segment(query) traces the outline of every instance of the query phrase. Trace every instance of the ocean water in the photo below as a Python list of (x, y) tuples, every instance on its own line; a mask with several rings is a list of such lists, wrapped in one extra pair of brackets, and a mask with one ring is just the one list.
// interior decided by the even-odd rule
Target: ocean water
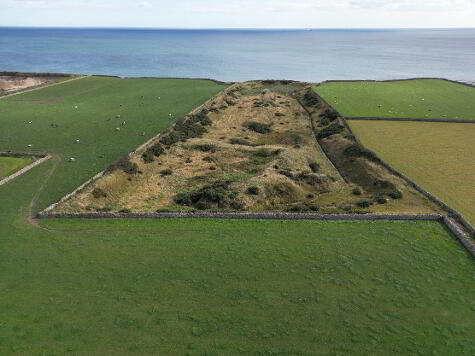
[(331, 79), (387, 79), (417, 77), (443, 77), (456, 80), (475, 81), (475, 29), (427, 30), (160, 30), (126, 29), (72, 29), (0, 28), (0, 70), (15, 71), (53, 72), (130, 76), (184, 77), (207, 78), (229, 81), (239, 81), (257, 79), (290, 79), (306, 81), (319, 81)]

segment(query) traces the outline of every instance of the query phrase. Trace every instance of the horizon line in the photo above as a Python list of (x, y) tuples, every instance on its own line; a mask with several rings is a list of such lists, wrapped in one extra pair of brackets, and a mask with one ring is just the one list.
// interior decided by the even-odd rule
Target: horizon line
[(130, 30), (212, 30), (233, 31), (237, 30), (264, 31), (338, 31), (363, 30), (475, 30), (475, 27), (349, 27), (345, 28), (343, 27), (303, 27), (299, 28), (287, 27), (254, 27), (230, 27), (228, 28), (224, 27), (220, 28), (206, 27), (128, 27), (88, 26), (10, 26), (0, 25), (0, 28), (13, 28), (36, 29), (79, 29)]

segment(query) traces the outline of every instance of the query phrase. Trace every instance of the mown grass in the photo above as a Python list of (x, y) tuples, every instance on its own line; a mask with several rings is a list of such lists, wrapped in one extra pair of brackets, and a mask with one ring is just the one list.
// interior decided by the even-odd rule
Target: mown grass
[[(156, 79), (122, 79), (106, 77), (90, 77), (6, 98), (0, 100), (0, 150), (8, 150), (25, 152), (50, 153), (62, 156), (62, 160), (49, 185), (39, 199), (38, 208), (43, 208), (103, 169), (161, 131), (218, 92), (227, 86), (204, 80)], [(67, 162), (70, 157), (76, 158), (74, 163)]]
[(0, 156), (0, 178), (6, 177), (10, 175), (32, 163), (32, 158), (28, 157), (16, 157)]
[(401, 172), (405, 174), (428, 191), (432, 193), (457, 210), (473, 223), (475, 223), (475, 187), (474, 183), (475, 169), (475, 160), (473, 154), (473, 148), (475, 144), (475, 124), (394, 122), (349, 121), (351, 128), (364, 145), (378, 154), (382, 159)]
[(395, 118), (418, 118), (475, 120), (475, 89), (464, 85), (441, 80), (423, 79), (391, 82), (330, 82), (314, 87), (315, 91), (321, 96), (341, 114), (346, 117), (372, 117)]
[[(475, 293), (473, 260), (442, 225), (428, 222), (349, 222), (226, 220), (199, 219), (193, 220), (42, 220), (38, 227), (27, 222), (28, 205), (57, 162), (53, 158), (0, 188), (0, 355), (39, 355), (237, 355), (324, 355), (417, 354), (468, 355), (474, 353)], [(78, 165), (61, 165), (46, 186), (41, 204), (49, 203), (66, 188), (94, 172), (90, 165), (99, 168), (96, 156), (77, 149)], [(97, 129), (95, 117), (83, 116), (84, 122), (71, 121), (68, 126), (88, 134), (80, 139), (90, 143), (91, 152), (116, 144), (102, 164), (111, 164), (117, 155), (127, 151), (133, 140), (115, 140), (113, 135), (105, 135), (111, 142), (99, 138), (111, 128)], [(57, 138), (64, 143), (54, 142), (54, 136), (38, 139), (37, 144), (69, 154), (71, 136), (65, 131)], [(27, 142), (36, 136), (22, 137), (19, 129), (17, 139)], [(149, 120), (147, 116), (136, 115), (136, 123)], [(67, 177), (67, 182), (61, 186), (61, 177)], [(63, 125), (69, 124), (65, 115)]]

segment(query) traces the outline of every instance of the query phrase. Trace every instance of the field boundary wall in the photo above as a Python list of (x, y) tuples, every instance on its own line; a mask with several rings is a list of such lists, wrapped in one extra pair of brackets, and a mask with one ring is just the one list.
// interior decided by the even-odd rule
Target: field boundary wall
[(398, 121), (405, 122), (409, 121), (414, 122), (420, 122), (441, 123), (468, 123), (475, 124), (475, 120), (464, 120), (456, 119), (452, 120), (448, 119), (441, 119), (419, 118), (393, 118), (373, 117), (345, 117), (346, 120), (356, 120), (379, 121), (391, 121), (396, 122)]
[(8, 154), (4, 152), (0, 152), (0, 156), (3, 157), (34, 157), (39, 158), (27, 166), (8, 176), (2, 179), (0, 179), (0, 186), (1, 186), (24, 174), (33, 168), (47, 160), (51, 158), (53, 156), (47, 155), (37, 155), (26, 153), (16, 153)]

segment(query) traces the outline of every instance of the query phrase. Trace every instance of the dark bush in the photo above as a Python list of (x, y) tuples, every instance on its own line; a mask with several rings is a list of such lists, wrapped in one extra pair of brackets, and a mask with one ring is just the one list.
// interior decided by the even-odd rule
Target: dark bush
[(368, 200), (361, 200), (357, 202), (356, 201), (356, 205), (361, 208), (369, 208), (372, 204), (372, 202)]
[(305, 93), (304, 98), (304, 104), (307, 106), (317, 106), (321, 103), (320, 102), (318, 95), (311, 89), (310, 89)]
[(191, 116), (188, 120), (190, 124), (198, 123), (204, 126), (207, 126), (212, 124), (212, 122), (207, 115), (206, 109), (205, 109), (198, 114)]
[(271, 131), (271, 125), (253, 121), (249, 122), (245, 125), (249, 130), (259, 133), (264, 134), (270, 133)]
[(289, 170), (288, 169), (284, 170), (280, 170), (279, 173), (280, 174), (292, 179), (294, 178), (294, 174)]
[(337, 112), (333, 109), (329, 108), (324, 111), (324, 112), (320, 114), (320, 117), (328, 119), (330, 121), (332, 121), (338, 118), (339, 116), (338, 112)]
[(320, 164), (316, 162), (312, 162), (308, 164), (310, 165), (309, 166), (312, 172), (314, 173), (318, 173), (320, 170)]
[(229, 140), (231, 144), (238, 145), (248, 146), (253, 147), (259, 146), (258, 144), (254, 144), (244, 139), (238, 138), (233, 138)]
[(402, 192), (398, 190), (394, 190), (390, 192), (389, 191), (388, 196), (391, 197), (393, 199), (401, 199), (403, 196)]
[(335, 134), (341, 133), (344, 129), (344, 126), (343, 126), (338, 123), (334, 123), (329, 126), (321, 130), (317, 135), (317, 139), (321, 139), (329, 137)]
[(362, 195), (362, 192), (360, 188), (356, 187), (352, 190), (352, 194), (358, 196)]
[(320, 208), (318, 205), (309, 203), (303, 203), (299, 204), (293, 205), (286, 209), (286, 211), (291, 212), (317, 212), (321, 209)]
[(306, 183), (307, 184), (313, 186), (319, 186), (324, 182), (321, 176), (311, 173), (305, 172), (301, 172), (294, 176), (293, 177), (294, 180)]
[(319, 124), (319, 126), (326, 126), (330, 124), (330, 121), (327, 119), (322, 119)]
[(215, 145), (211, 144), (198, 144), (190, 146), (192, 149), (197, 150), (204, 152), (211, 152), (213, 153), (217, 151), (217, 147)]
[(166, 151), (160, 143), (157, 143), (148, 148), (148, 152), (149, 151), (154, 154), (154, 156), (158, 157), (164, 153)]
[(103, 198), (107, 197), (107, 195), (106, 193), (103, 189), (99, 188), (94, 188), (92, 192), (92, 194), (96, 199)]
[(275, 115), (277, 117), (284, 117), (285, 115), (285, 114), (278, 112), (276, 112)]
[(277, 149), (277, 150), (265, 148), (260, 148), (254, 152), (254, 155), (257, 157), (264, 157), (262, 158), (270, 157), (278, 155), (281, 151), (282, 150)]
[(172, 173), (174, 172), (170, 169), (164, 169), (166, 170), (161, 170), (160, 172), (161, 176), (166, 176), (174, 174)]
[(177, 194), (174, 198), (175, 204), (186, 206), (192, 206), (201, 210), (217, 208), (223, 209), (224, 208), (231, 208), (239, 210), (243, 208), (241, 204), (236, 201), (237, 194), (234, 192), (230, 192), (229, 187), (231, 183), (230, 181), (218, 181), (194, 191)]
[(387, 202), (387, 200), (385, 196), (384, 195), (380, 195), (376, 197), (375, 200), (378, 204), (386, 204)]
[(249, 186), (247, 190), (247, 194), (252, 195), (258, 195), (260, 191), (259, 187), (255, 186)]
[(131, 210), (127, 208), (122, 208), (124, 209), (119, 210), (119, 213), (131, 213)]
[(145, 163), (150, 163), (154, 161), (155, 161), (155, 156), (152, 151), (147, 150), (142, 154), (142, 158)]
[(216, 159), (210, 156), (207, 156), (201, 159), (204, 161), (209, 162), (215, 162), (216, 160)]
[(138, 165), (136, 163), (128, 162), (128, 163), (123, 169), (124, 172), (133, 175), (131, 174), (135, 174), (139, 173), (138, 169)]
[(362, 146), (358, 143), (354, 143), (346, 148), (343, 152), (345, 156), (352, 157), (362, 157), (367, 158), (367, 159), (372, 161), (379, 162), (379, 160), (375, 154)]
[(208, 117), (202, 116), (197, 115), (187, 119), (181, 120), (177, 122), (173, 130), (163, 137), (161, 138), (160, 142), (165, 145), (168, 146), (180, 141), (185, 141), (192, 138), (200, 137), (207, 132), (206, 128), (202, 125), (207, 125), (208, 121), (202, 117)]

